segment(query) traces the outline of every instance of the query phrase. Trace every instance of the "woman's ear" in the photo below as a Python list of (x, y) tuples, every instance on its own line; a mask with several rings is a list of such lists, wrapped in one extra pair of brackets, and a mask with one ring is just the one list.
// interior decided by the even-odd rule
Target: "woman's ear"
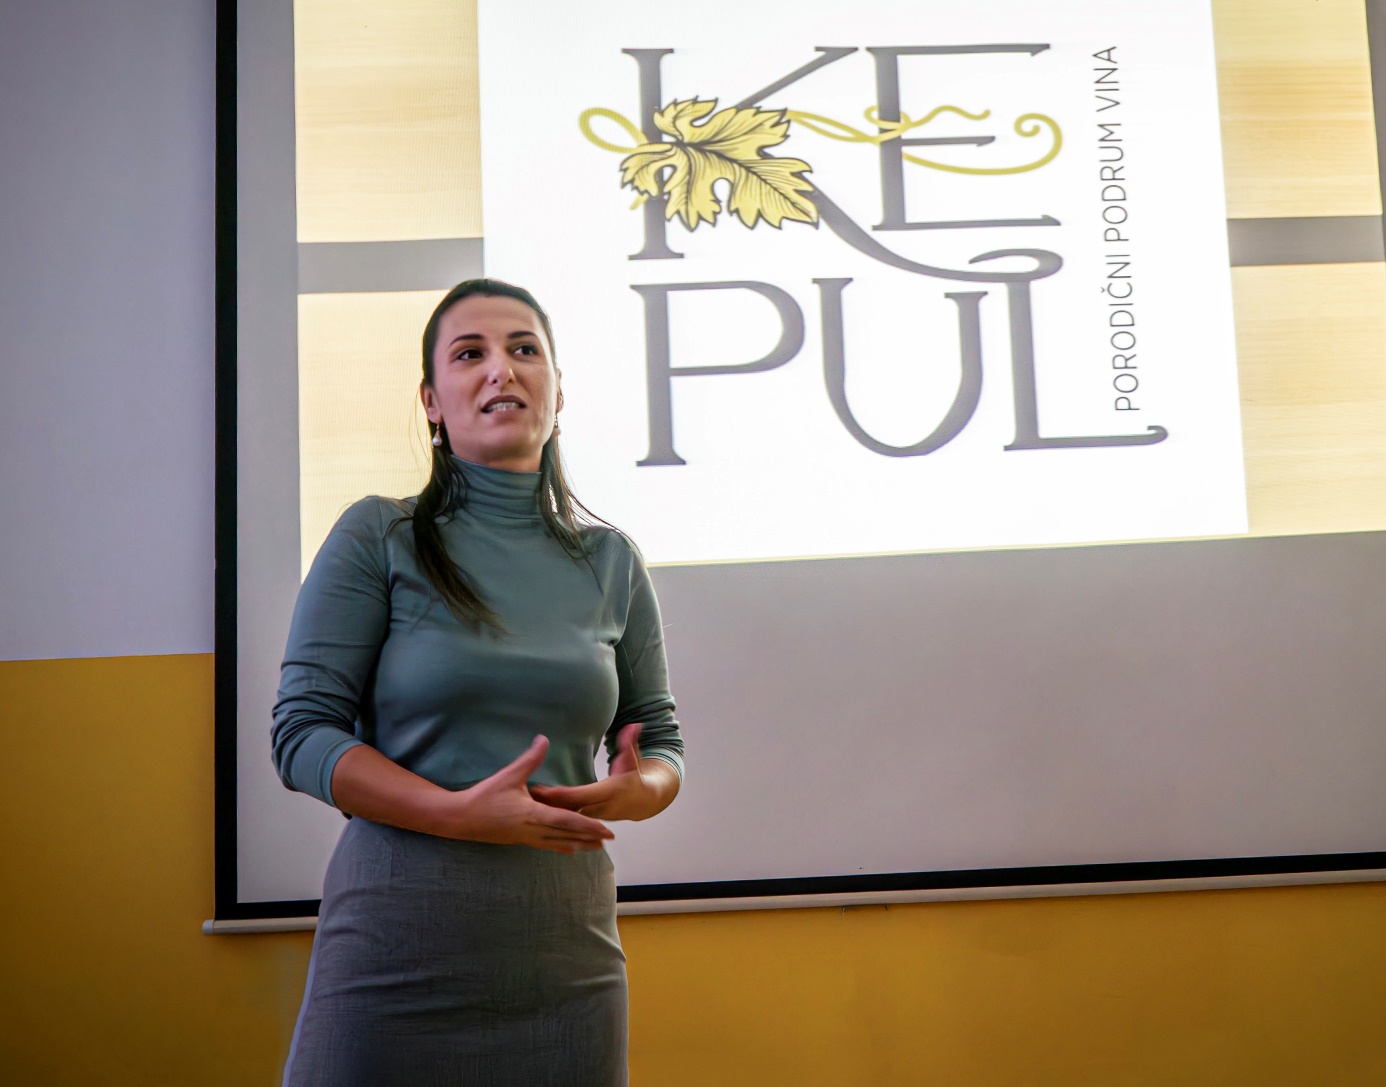
[(442, 414), (433, 388), (425, 383), (421, 383), (419, 390), (420, 399), (428, 420), (436, 425), (442, 422)]

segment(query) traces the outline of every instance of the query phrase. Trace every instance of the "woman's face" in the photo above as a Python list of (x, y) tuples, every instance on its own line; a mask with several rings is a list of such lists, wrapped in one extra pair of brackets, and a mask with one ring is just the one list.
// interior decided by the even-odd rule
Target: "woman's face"
[(451, 306), (441, 318), (433, 361), (433, 382), (421, 386), (420, 395), (429, 421), (443, 423), (452, 454), (470, 462), (511, 471), (539, 471), (542, 448), (553, 432), (556, 415), (562, 404), (558, 374), (538, 314), (518, 299), (473, 295)]

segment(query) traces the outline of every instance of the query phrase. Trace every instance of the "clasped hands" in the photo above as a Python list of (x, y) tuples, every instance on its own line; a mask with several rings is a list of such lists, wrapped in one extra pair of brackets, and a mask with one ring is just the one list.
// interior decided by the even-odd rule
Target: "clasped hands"
[(550, 744), (542, 734), (511, 764), (455, 796), (466, 799), (466, 826), (455, 836), (504, 844), (519, 844), (562, 853), (601, 849), (614, 836), (604, 821), (647, 819), (666, 808), (678, 790), (679, 778), (672, 765), (661, 759), (640, 759), (639, 751), (640, 723), (624, 726), (617, 737), (617, 753), (604, 780), (581, 786), (528, 785), (528, 779), (541, 765)]

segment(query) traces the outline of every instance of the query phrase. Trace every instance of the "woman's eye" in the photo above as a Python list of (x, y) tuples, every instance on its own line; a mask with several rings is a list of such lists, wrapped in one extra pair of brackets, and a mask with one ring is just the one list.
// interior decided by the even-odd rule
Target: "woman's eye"
[(523, 354), (534, 355), (538, 354), (538, 350), (536, 346), (532, 344), (523, 344), (518, 347), (518, 351)]

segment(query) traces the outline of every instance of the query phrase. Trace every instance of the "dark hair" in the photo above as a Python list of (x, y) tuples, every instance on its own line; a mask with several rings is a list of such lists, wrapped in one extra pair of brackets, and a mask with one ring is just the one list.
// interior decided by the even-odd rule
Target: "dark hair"
[[(466, 480), (451, 456), (445, 424), (429, 422), (429, 434), (442, 434), (442, 445), (432, 446), (430, 477), (418, 496), (411, 517), (417, 556), (422, 570), (453, 615), (466, 625), (504, 630), (499, 618), (478, 594), (444, 546), (436, 518), (466, 503)], [(584, 525), (603, 523), (572, 495), (563, 470), (557, 436), (550, 436), (542, 448), (537, 505), (549, 531), (575, 560), (587, 557), (587, 548), (582, 531)], [(460, 282), (443, 297), (427, 321), (422, 337), (423, 385), (433, 385), (435, 350), (442, 316), (456, 303), (473, 296), (515, 298), (536, 313), (548, 340), (553, 360), (553, 333), (548, 315), (528, 290), (500, 280), (481, 278)]]

